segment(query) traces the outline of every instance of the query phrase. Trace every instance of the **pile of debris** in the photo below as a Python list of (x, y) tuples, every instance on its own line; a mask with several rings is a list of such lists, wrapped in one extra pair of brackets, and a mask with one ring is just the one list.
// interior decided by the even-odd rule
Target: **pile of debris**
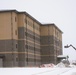
[(47, 64), (43, 64), (38, 67), (40, 68), (74, 68), (75, 67), (76, 69), (76, 65), (72, 64), (69, 64), (71, 63), (67, 60), (62, 60), (61, 62), (56, 65), (52, 64), (54, 63)]
[(52, 63), (48, 64), (44, 64), (40, 65), (40, 68), (54, 68), (56, 66)]
[(72, 68), (76, 67), (76, 65), (72, 64), (69, 64), (71, 63), (67, 60), (62, 60), (62, 61), (55, 66), (55, 67), (66, 68)]

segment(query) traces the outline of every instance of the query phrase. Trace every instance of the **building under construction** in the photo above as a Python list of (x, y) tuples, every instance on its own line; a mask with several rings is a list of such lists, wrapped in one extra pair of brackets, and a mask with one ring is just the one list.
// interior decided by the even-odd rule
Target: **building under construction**
[(56, 64), (57, 62), (57, 56), (62, 54), (62, 31), (54, 24), (42, 24), (30, 15), (28, 13), (24, 12), (19, 12), (16, 10), (1, 10), (0, 13), (0, 66), (3, 67), (23, 67), (38, 66), (42, 64), (52, 63)]

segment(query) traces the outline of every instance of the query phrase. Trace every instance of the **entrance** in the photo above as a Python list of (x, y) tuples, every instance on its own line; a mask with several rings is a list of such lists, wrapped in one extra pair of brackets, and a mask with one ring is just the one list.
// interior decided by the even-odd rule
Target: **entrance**
[(3, 67), (3, 60), (4, 59), (0, 58), (0, 67)]
[(3, 60), (5, 56), (1, 54), (0, 55), (0, 67), (3, 67)]

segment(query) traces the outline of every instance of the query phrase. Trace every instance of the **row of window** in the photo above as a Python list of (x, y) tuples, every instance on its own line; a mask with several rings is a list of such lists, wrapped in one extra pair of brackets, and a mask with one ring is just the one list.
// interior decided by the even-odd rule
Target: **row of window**
[(61, 37), (61, 33), (55, 29), (55, 36), (60, 39)]
[(57, 46), (62, 47), (62, 42), (56, 38), (55, 37), (54, 44)]
[[(40, 35), (36, 33), (35, 32), (30, 30), (27, 28), (26, 31), (27, 29), (27, 33), (29, 33), (33, 35), (33, 34), (37, 36), (38, 38)], [(40, 34), (40, 31), (39, 32)]]
[[(29, 21), (25, 18), (24, 20), (26, 24), (38, 30), (40, 30), (39, 26), (37, 26), (31, 22)], [(17, 22), (17, 17), (15, 17), (15, 22)]]
[[(30, 26), (36, 29), (36, 30), (40, 30), (39, 26), (33, 25), (33, 23), (25, 19), (25, 23)], [(15, 34), (17, 35), (17, 30), (15, 30)], [(16, 23), (17, 19), (15, 16), (15, 21)]]
[(27, 40), (25, 41), (27, 45), (32, 46), (36, 45), (34, 46), (38, 48), (39, 46), (40, 48), (40, 43), (36, 43), (34, 39), (34, 41), (30, 41), (29, 39), (29, 41)]
[(30, 26), (38, 30), (40, 30), (39, 26), (37, 26), (31, 22), (25, 19), (25, 23)]
[(36, 61), (40, 62), (42, 60), (39, 59), (27, 58), (26, 59), (27, 62), (32, 62)]
[(38, 48), (27, 45), (25, 45), (26, 49), (34, 50), (34, 49), (38, 51), (40, 51), (40, 47)]
[(24, 33), (27, 35), (25, 36), (34, 40), (32, 41), (36, 40), (34, 41), (40, 42), (40, 38), (37, 37), (27, 33)]
[(28, 36), (28, 35), (39, 38), (40, 40), (40, 35), (31, 31), (32, 32), (27, 32), (29, 31), (25, 32), (25, 35)]

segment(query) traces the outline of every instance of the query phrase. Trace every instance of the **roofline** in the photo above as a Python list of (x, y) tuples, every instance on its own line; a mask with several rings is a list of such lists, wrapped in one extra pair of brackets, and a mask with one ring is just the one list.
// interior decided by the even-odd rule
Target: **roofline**
[(22, 13), (26, 15), (27, 16), (28, 16), (39, 24), (42, 25), (41, 23), (29, 14), (26, 12), (18, 12), (18, 14), (22, 14)]
[(14, 12), (20, 14), (24, 14), (28, 16), (35, 21), (40, 25), (44, 26), (48, 25), (52, 25), (56, 27), (61, 33), (63, 33), (54, 23), (44, 24), (41, 23), (31, 16), (31, 15), (24, 11), (25, 12), (20, 12), (14, 9), (12, 10), (0, 10), (0, 13), (7, 12)]
[(18, 13), (18, 11), (14, 9), (12, 10), (7, 10), (9, 9), (5, 10), (0, 10), (0, 13), (7, 12), (14, 12)]
[(45, 25), (51, 26), (51, 25), (55, 27), (62, 33), (64, 33), (53, 23), (48, 23), (46, 24), (42, 24), (42, 26), (47, 26)]
[(41, 23), (34, 18), (29, 14), (26, 12), (20, 12), (16, 10), (0, 10), (0, 13), (7, 12), (14, 12), (20, 14), (25, 14), (26, 15), (35, 21), (39, 24), (42, 25)]

